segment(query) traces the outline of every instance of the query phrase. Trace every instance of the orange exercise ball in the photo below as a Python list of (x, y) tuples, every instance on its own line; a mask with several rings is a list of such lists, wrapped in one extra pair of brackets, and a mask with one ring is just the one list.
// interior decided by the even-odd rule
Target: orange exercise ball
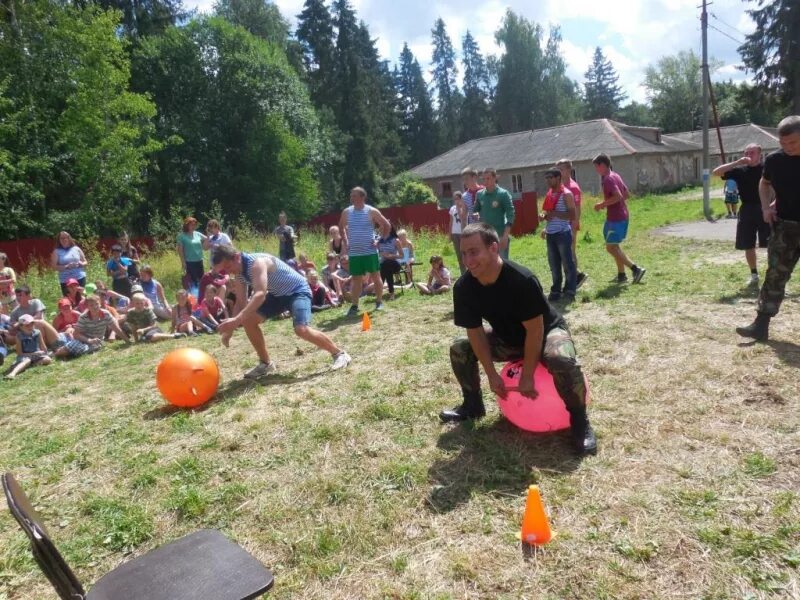
[(204, 351), (194, 348), (181, 348), (168, 353), (162, 360), (158, 366), (156, 376), (157, 387), (164, 398), (173, 405), (181, 407), (193, 408), (203, 404), (213, 397), (218, 388), (220, 377), (218, 365), (212, 357)]

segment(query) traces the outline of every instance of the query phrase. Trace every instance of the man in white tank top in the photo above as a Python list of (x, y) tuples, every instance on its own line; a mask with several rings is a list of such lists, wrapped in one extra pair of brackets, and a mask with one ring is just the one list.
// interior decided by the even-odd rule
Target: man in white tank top
[(392, 226), (378, 209), (366, 204), (367, 196), (366, 191), (359, 186), (351, 191), (350, 198), (352, 205), (342, 212), (339, 227), (343, 238), (342, 255), (348, 255), (352, 280), (352, 305), (347, 314), (351, 316), (358, 314), (358, 305), (363, 286), (363, 276), (368, 276), (374, 285), (376, 296), (376, 310), (382, 310), (382, 301), (383, 283), (380, 276), (380, 268), (377, 241), (374, 236), (376, 224), (381, 228), (381, 238), (387, 238)]

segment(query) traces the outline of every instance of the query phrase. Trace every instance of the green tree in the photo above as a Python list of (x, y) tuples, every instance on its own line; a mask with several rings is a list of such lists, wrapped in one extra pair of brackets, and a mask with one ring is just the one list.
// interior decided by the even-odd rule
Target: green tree
[[(126, 34), (135, 38), (151, 35), (158, 35), (168, 28), (186, 20), (192, 13), (184, 8), (181, 0), (93, 0), (96, 5), (106, 10), (111, 9), (120, 11), (122, 15), (121, 25)], [(85, 0), (76, 0), (76, 5), (82, 7), (92, 3)]]
[[(644, 83), (656, 122), (666, 133), (681, 131), (692, 130), (700, 125), (702, 113), (702, 71), (700, 58), (691, 51), (683, 51), (675, 55), (662, 57), (655, 66), (649, 66), (646, 71)], [(717, 63), (712, 60), (709, 65), (712, 70)]]
[(214, 7), (215, 13), (232, 23), (242, 27), (257, 37), (285, 48), (289, 37), (289, 25), (276, 6), (264, 0), (218, 0)]
[(124, 41), (117, 35), (120, 13), (101, 10), (94, 6), (83, 9), (40, 0), (6, 5), (13, 18), (0, 21), (0, 159), (3, 165), (0, 187), (0, 211), (15, 218), (0, 219), (0, 235), (5, 237), (41, 234), (67, 226), (76, 235), (112, 233), (129, 224), (130, 217), (143, 202), (140, 189), (149, 154), (160, 147), (151, 136), (155, 107), (145, 96), (129, 92), (130, 65)]
[(619, 78), (610, 60), (605, 57), (599, 45), (595, 50), (592, 63), (584, 75), (585, 79), (584, 86), (585, 115), (587, 119), (612, 118), (618, 113), (621, 103), (626, 97), (618, 83)]
[(401, 139), (403, 144), (408, 150), (408, 165), (412, 166), (420, 164), (435, 155), (436, 141), (435, 137), (433, 108), (429, 93), (419, 63), (405, 43), (394, 75), (401, 115)]
[(154, 98), (159, 110), (157, 125), (160, 138), (169, 144), (157, 156), (152, 169), (150, 196), (160, 201), (162, 215), (168, 214), (170, 205), (185, 205), (200, 214), (209, 212), (214, 200), (218, 200), (227, 219), (235, 221), (242, 214), (254, 222), (272, 222), (280, 210), (285, 209), (293, 219), (307, 218), (318, 210), (320, 203), (318, 182), (322, 172), (328, 167), (332, 150), (309, 99), (306, 87), (289, 64), (282, 48), (261, 39), (219, 17), (194, 20), (185, 27), (170, 29), (161, 36), (144, 39), (135, 53), (136, 81)]
[(560, 29), (556, 26), (551, 26), (545, 50), (541, 74), (542, 78), (538, 87), (539, 98), (535, 111), (534, 121), (537, 127), (545, 127), (574, 122), (580, 120), (583, 112), (583, 107), (578, 84), (566, 76), (566, 64), (560, 50), (561, 38)]
[(516, 15), (513, 11), (508, 10), (501, 26), (495, 35), (497, 43), (505, 48), (499, 62), (494, 110), (500, 134), (532, 129), (539, 126), (535, 119), (540, 96), (539, 84), (542, 78), (543, 51), (541, 47), (542, 31), (540, 26)]
[(463, 143), (471, 139), (483, 137), (492, 133), (492, 127), (489, 101), (490, 89), (489, 73), (484, 59), (480, 52), (479, 47), (468, 29), (462, 41), (463, 89), (464, 100), (459, 115), (459, 130), (460, 134), (459, 141)]
[(630, 125), (647, 126), (656, 126), (657, 124), (650, 108), (647, 104), (632, 101), (619, 109), (616, 115), (616, 119), (623, 123)]
[(459, 120), (458, 113), (462, 100), (456, 84), (457, 69), (455, 51), (443, 20), (439, 17), (431, 31), (433, 48), (432, 65), (433, 84), (436, 90), (437, 110), (437, 124), (438, 136), (437, 151), (441, 152), (453, 146), (459, 139)]
[(746, 11), (756, 24), (755, 31), (746, 37), (746, 41), (739, 49), (746, 69), (754, 73), (757, 84), (770, 94), (789, 105), (793, 114), (800, 114), (800, 7), (797, 0), (748, 0), (757, 3), (758, 8)]
[(332, 110), (338, 109), (339, 103), (336, 97), (336, 87), (333, 82), (335, 53), (334, 32), (334, 24), (331, 14), (323, 0), (306, 0), (302, 11), (298, 16), (298, 26), (296, 32), (296, 36), (303, 49), (304, 63), (312, 99), (318, 108), (325, 106)]

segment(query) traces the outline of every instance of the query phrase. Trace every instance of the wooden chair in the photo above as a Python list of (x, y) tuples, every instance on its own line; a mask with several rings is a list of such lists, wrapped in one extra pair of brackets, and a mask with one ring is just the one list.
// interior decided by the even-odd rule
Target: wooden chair
[(10, 511), (30, 540), (31, 548), (36, 561), (62, 600), (247, 600), (264, 595), (273, 586), (273, 575), (263, 565), (238, 545), (215, 530), (200, 530), (149, 552), (119, 566), (99, 579), (87, 593), (53, 543), (28, 499), (11, 473), (2, 475), (2, 484)]

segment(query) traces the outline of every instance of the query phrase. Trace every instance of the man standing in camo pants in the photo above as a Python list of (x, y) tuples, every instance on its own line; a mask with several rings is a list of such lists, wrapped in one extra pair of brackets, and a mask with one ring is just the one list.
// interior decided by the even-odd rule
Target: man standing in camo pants
[[(467, 328), (467, 336), (455, 340), (450, 349), (452, 369), (461, 387), (463, 398), (462, 405), (439, 413), (443, 422), (456, 422), (484, 417), (485, 412), (480, 385), (479, 364), (484, 368), (492, 392), (504, 398), (507, 393), (503, 380), (494, 366), (494, 361), (523, 360), (523, 365), (518, 392), (534, 401), (537, 395), (532, 374), (540, 360), (552, 375), (557, 389), (570, 415), (571, 431), (577, 452), (582, 455), (596, 453), (597, 442), (586, 412), (586, 385), (574, 345), (563, 319), (548, 302), (537, 278), (525, 267), (502, 258), (499, 253), (499, 237), (491, 225), (481, 222), (468, 225), (462, 232), (460, 249), (467, 271), (455, 284), (453, 290), (455, 325)], [(484, 329), (483, 319), (490, 323), (491, 329)]]
[(778, 125), (778, 133), (781, 149), (769, 155), (764, 162), (763, 174), (758, 187), (764, 221), (771, 224), (773, 228), (768, 245), (768, 267), (760, 293), (755, 321), (748, 326), (735, 329), (740, 335), (762, 341), (767, 341), (769, 324), (772, 317), (776, 316), (785, 295), (785, 287), (800, 257), (800, 115), (785, 117)]

